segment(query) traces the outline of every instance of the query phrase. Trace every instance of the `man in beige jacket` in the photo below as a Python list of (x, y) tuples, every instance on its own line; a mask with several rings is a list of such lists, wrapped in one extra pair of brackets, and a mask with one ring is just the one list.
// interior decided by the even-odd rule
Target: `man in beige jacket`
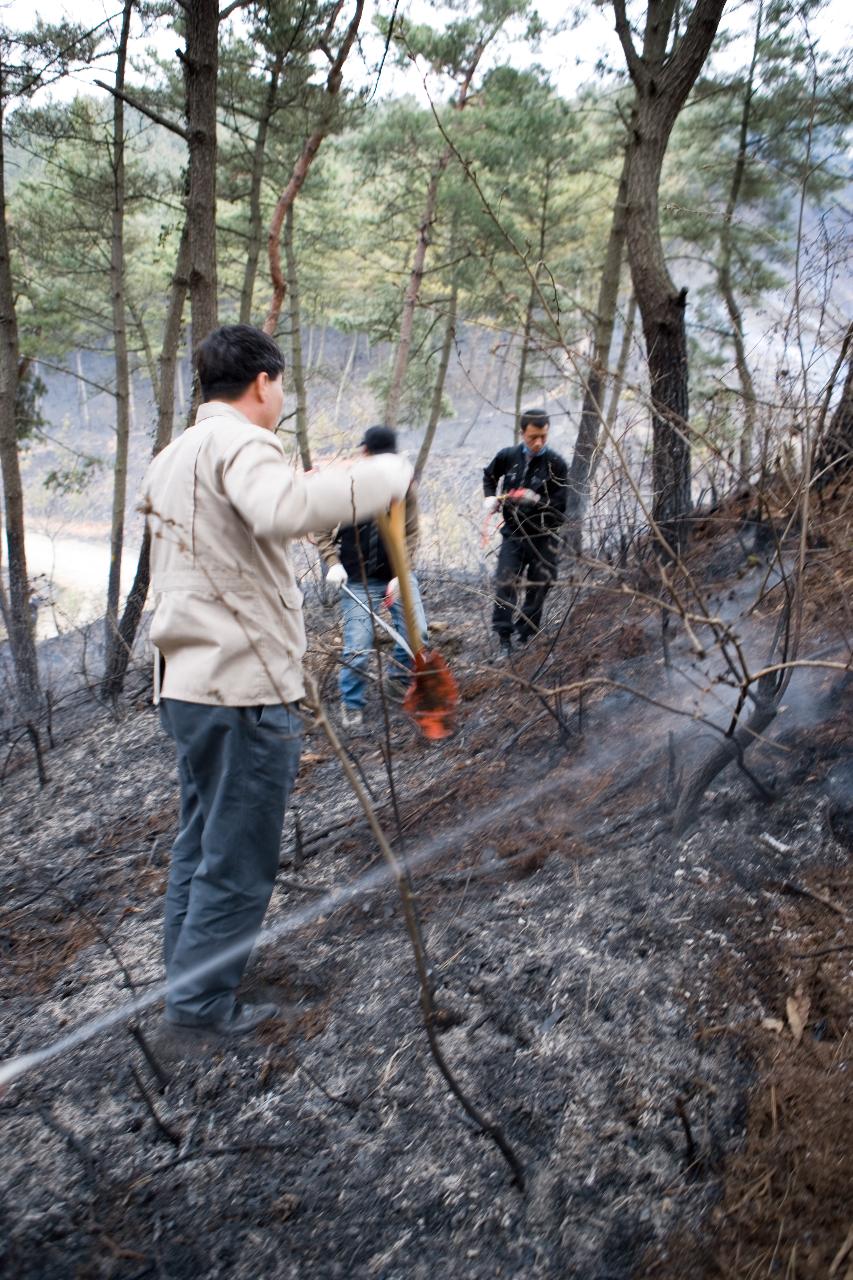
[(176, 746), (181, 788), (180, 830), (174, 845), (166, 896), (164, 949), (169, 987), (164, 1017), (169, 1023), (231, 1034), (246, 1033), (277, 1012), (275, 1005), (239, 1003), (235, 994), (273, 889), (284, 813), (297, 771), (301, 741), (298, 703), (304, 692), (300, 662), (306, 647), (302, 608), (289, 548), (289, 540), (348, 521), (369, 518), (404, 496), (412, 476), (410, 464), (392, 454), (304, 475), (293, 470), (275, 433), (283, 407), (283, 356), (274, 341), (259, 330), (237, 324), (217, 330), (200, 345), (197, 364), (203, 400), (194, 425), (154, 459), (143, 482), (143, 501), (151, 534), (151, 574), (155, 605), (150, 636), (162, 659), (161, 718)]

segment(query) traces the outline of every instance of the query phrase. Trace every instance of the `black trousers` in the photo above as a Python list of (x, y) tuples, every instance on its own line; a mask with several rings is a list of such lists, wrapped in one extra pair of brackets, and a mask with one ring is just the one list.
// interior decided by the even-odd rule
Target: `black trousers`
[(248, 707), (204, 705), (163, 698), (160, 705), (163, 726), (175, 742), (181, 787), (180, 831), (174, 843), (165, 903), (165, 958), (169, 989), (166, 1002), (166, 1020), (187, 1025), (206, 1023), (227, 1016), (234, 1006), (236, 990), (273, 891), (284, 814), (298, 767), (303, 726), (295, 704)]
[[(549, 534), (532, 536), (512, 533), (504, 536), (498, 559), (495, 582), (495, 600), (492, 622), (493, 630), (502, 638), (509, 638), (514, 628), (520, 640), (525, 640), (538, 631), (547, 594), (555, 580), (559, 541), (557, 535)], [(525, 575), (527, 584), (523, 605), (514, 621), (519, 585)]]

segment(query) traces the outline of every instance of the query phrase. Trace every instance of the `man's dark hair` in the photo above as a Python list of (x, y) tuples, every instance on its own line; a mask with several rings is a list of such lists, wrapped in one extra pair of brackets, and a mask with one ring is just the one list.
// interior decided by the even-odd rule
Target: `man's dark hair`
[(259, 374), (265, 372), (273, 381), (283, 372), (285, 363), (281, 350), (272, 338), (261, 330), (244, 323), (222, 327), (212, 332), (199, 346), (196, 363), (203, 401), (220, 399), (228, 401), (238, 399)]
[(375, 455), (383, 453), (395, 453), (397, 449), (397, 442), (396, 433), (392, 428), (382, 425), (377, 425), (366, 429), (361, 445), (369, 455)]
[(543, 428), (548, 427), (550, 422), (547, 412), (541, 409), (529, 409), (522, 412), (520, 419), (520, 432), (522, 435), (528, 426), (533, 426), (537, 428)]

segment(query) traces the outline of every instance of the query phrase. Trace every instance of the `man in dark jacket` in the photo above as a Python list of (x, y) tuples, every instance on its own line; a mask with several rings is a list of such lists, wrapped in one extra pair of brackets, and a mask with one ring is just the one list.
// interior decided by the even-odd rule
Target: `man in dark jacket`
[[(554, 580), (567, 499), (567, 464), (562, 457), (547, 446), (549, 419), (543, 410), (527, 410), (520, 416), (521, 444), (501, 450), (483, 471), (484, 509), (488, 512), (503, 509), (502, 543), (497, 565), (492, 626), (498, 637), (502, 654), (511, 654), (513, 631), (521, 645), (538, 631), (547, 594)], [(519, 582), (524, 575), (528, 583), (523, 606), (514, 620)]]
[[(376, 521), (368, 520), (353, 526), (341, 526), (317, 538), (318, 549), (327, 567), (326, 583), (333, 591), (348, 587), (341, 597), (343, 630), (343, 661), (339, 675), (341, 702), (341, 724), (348, 732), (362, 729), (368, 687), (367, 668), (371, 652), (375, 646), (375, 627), (367, 609), (377, 613), (384, 604), (389, 608), (394, 626), (413, 648), (418, 647), (408, 635), (396, 578)], [(398, 643), (394, 648), (384, 689), (397, 702), (404, 698), (411, 680), (411, 658)], [(368, 428), (361, 442), (362, 453), (367, 457), (396, 452), (396, 433), (388, 427), (379, 425)], [(419, 528), (415, 485), (410, 485), (405, 498), (405, 529), (409, 563), (413, 566), (417, 548)], [(414, 606), (422, 640), (426, 639), (427, 625), (416, 578), (413, 572), (411, 578)]]

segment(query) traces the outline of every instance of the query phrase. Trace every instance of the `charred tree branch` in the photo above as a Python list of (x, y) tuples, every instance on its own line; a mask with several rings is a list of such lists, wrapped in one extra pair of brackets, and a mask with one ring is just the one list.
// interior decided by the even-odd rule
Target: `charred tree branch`
[(433, 1002), (429, 963), (422, 940), (419, 919), (406, 869), (400, 863), (393, 851), (376, 816), (375, 810), (359, 780), (320, 702), (316, 686), (309, 677), (306, 681), (318, 724), (325, 734), (367, 818), (376, 841), (391, 870), (400, 895), (406, 924), (413, 950), (420, 987), (422, 1016), (430, 1048), (438, 1069), (454, 1096), (477, 1127), (497, 1145), (512, 1172), (513, 1181), (520, 1190), (524, 1188), (524, 1172), (519, 1160), (499, 1126), (482, 1114), (463, 1092), (444, 1057), (437, 1038), (437, 1011)]

